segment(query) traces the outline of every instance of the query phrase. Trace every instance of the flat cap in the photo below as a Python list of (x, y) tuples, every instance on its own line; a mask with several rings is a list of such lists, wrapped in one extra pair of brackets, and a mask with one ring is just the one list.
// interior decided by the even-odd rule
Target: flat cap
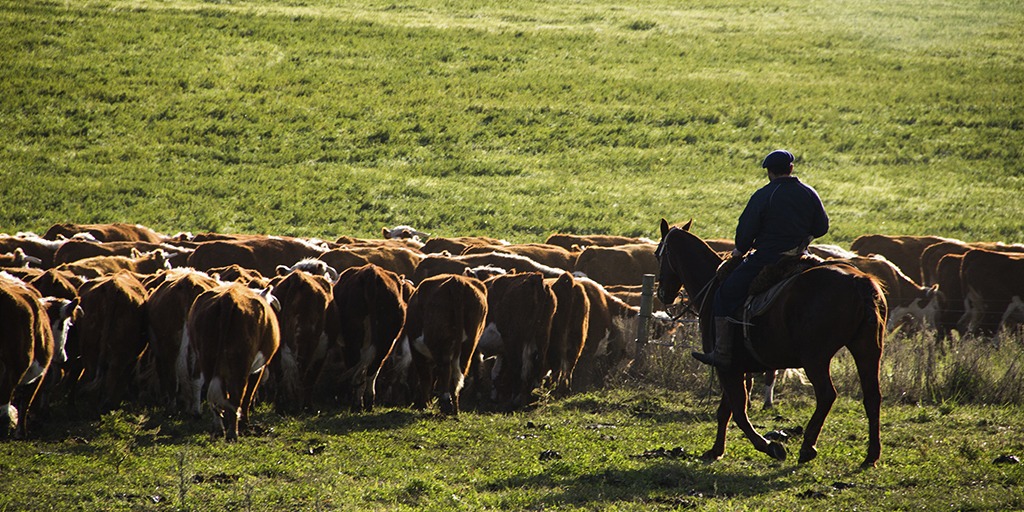
[(765, 157), (762, 163), (762, 168), (771, 169), (783, 168), (794, 162), (794, 156), (787, 150), (778, 149), (771, 152)]

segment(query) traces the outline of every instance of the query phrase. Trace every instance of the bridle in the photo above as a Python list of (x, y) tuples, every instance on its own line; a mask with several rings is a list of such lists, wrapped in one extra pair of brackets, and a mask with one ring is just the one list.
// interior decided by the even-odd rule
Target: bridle
[[(706, 302), (711, 295), (710, 291), (716, 279), (712, 278), (702, 287), (700, 291), (688, 300), (679, 313), (671, 317), (672, 321), (678, 322), (683, 315), (689, 313), (698, 318), (700, 317), (699, 311), (704, 311)], [(663, 257), (665, 257), (668, 249), (666, 241), (668, 233), (665, 234), (655, 252), (655, 256), (660, 263)], [(685, 287), (680, 284), (680, 290), (674, 299), (682, 296)], [(692, 306), (695, 302), (700, 304), (698, 310), (694, 310)], [(663, 297), (658, 298), (664, 301)]]

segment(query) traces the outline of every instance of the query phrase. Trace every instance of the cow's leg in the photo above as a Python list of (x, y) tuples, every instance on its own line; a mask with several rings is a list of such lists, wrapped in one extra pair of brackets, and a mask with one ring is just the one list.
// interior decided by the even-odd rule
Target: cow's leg
[(777, 378), (777, 370), (768, 370), (764, 375), (764, 396), (763, 409), (772, 409), (774, 406), (774, 389)]
[(805, 366), (805, 371), (809, 380), (812, 384), (814, 390), (816, 401), (815, 409), (805, 431), (804, 438), (800, 451), (799, 463), (803, 463), (812, 460), (817, 456), (816, 443), (826, 418), (837, 396), (829, 370), (829, 361)]
[[(219, 429), (221, 434), (224, 435), (226, 440), (231, 441), (237, 438), (237, 420), (236, 411), (229, 402), (225, 393), (222, 378), (219, 376), (214, 376), (210, 381), (207, 391), (207, 403), (213, 415), (215, 430)], [(231, 417), (235, 417), (235, 420), (231, 421)]]
[(248, 430), (249, 424), (249, 415), (253, 398), (265, 371), (265, 367), (258, 371), (249, 375), (244, 389), (242, 393), (239, 411), (239, 428), (244, 432)]

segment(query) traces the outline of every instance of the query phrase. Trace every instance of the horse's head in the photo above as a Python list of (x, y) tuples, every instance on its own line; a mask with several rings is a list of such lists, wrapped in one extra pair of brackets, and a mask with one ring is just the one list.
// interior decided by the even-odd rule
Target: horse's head
[(657, 293), (658, 298), (667, 306), (673, 303), (683, 287), (690, 294), (696, 294), (710, 283), (721, 261), (721, 257), (699, 237), (689, 231), (692, 224), (692, 220), (681, 226), (672, 227), (662, 218), (661, 225), (662, 238), (656, 251), (656, 256), (659, 262), (659, 273)]
[(670, 233), (674, 230), (688, 231), (692, 223), (692, 219), (681, 227), (670, 227), (666, 219), (661, 219), (661, 240), (656, 250), (655, 255), (659, 263), (659, 271), (657, 293), (658, 299), (666, 306), (671, 305), (676, 299), (683, 284), (681, 276), (673, 266), (674, 259), (669, 253), (669, 244), (667, 243)]

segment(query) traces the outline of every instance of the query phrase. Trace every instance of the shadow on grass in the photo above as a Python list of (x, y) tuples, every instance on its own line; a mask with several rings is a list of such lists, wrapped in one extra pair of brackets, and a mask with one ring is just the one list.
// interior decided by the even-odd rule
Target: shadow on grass
[(707, 462), (692, 460), (657, 461), (639, 469), (621, 470), (610, 470), (574, 476), (559, 474), (565, 472), (555, 463), (542, 474), (512, 477), (485, 484), (483, 490), (487, 492), (526, 490), (539, 490), (543, 496), (526, 508), (545, 508), (565, 505), (604, 508), (618, 502), (641, 502), (667, 504), (685, 507), (695, 507), (700, 505), (701, 500), (713, 498), (737, 498), (741, 499), (777, 494), (793, 485), (785, 479), (794, 469), (788, 465), (775, 467), (768, 472), (760, 474), (736, 471), (710, 471)]

